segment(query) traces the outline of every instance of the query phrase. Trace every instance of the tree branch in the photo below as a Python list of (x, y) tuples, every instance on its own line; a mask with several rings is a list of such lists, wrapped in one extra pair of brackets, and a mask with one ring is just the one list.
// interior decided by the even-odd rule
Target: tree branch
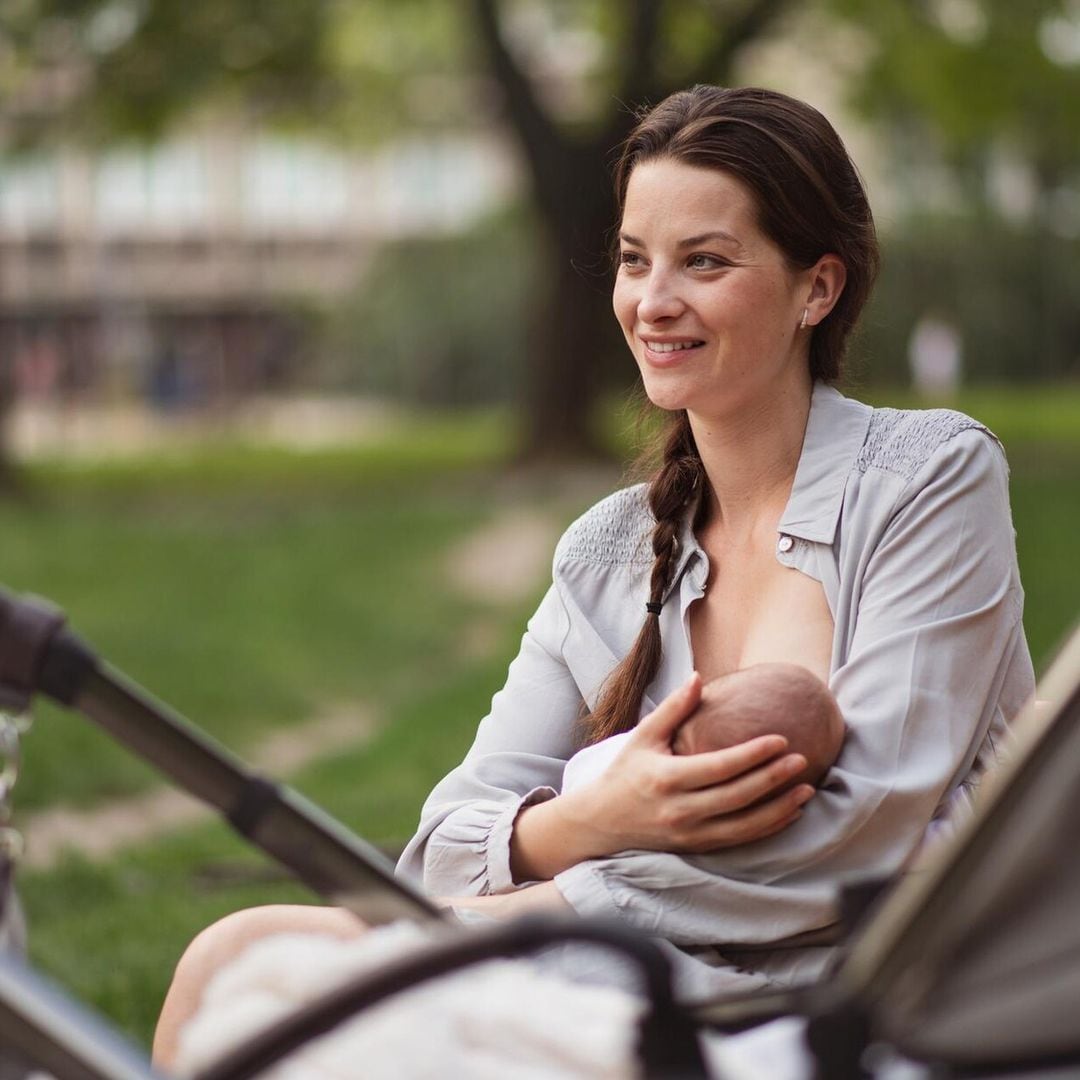
[(656, 88), (657, 49), (660, 39), (660, 28), (663, 0), (635, 0), (627, 24), (621, 77), (618, 81), (617, 99), (629, 107), (637, 107), (650, 100)]
[(788, 4), (790, 0), (755, 0), (745, 6), (741, 12), (718, 37), (713, 47), (707, 51), (685, 81), (684, 85), (722, 81), (729, 77), (732, 63), (739, 50), (748, 42), (760, 36), (770, 22), (774, 21)]
[(502, 89), (512, 124), (521, 139), (535, 174), (554, 145), (558, 144), (559, 137), (554, 124), (537, 99), (532, 85), (512, 54), (503, 36), (496, 10), (496, 0), (471, 0), (475, 19), (488, 58), (490, 69)]

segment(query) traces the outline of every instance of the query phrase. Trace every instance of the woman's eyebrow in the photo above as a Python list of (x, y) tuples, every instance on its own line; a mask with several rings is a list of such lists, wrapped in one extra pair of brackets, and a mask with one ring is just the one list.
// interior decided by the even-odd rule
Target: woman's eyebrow
[(679, 241), (677, 246), (681, 248), (693, 247), (705, 243), (718, 240), (742, 248), (741, 243), (731, 234), (723, 230), (715, 230), (684, 239)]
[[(677, 248), (688, 248), (712, 241), (721, 241), (741, 249), (742, 244), (731, 234), (723, 230), (713, 230), (708, 232), (683, 239), (677, 242)], [(620, 240), (627, 245), (640, 248), (646, 247), (644, 241), (635, 236), (625, 233), (620, 233)]]

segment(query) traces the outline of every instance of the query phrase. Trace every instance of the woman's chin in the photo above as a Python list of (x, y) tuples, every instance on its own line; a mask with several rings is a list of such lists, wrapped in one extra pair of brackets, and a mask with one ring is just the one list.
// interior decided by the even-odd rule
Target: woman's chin
[(679, 411), (689, 407), (693, 395), (687, 393), (687, 388), (676, 384), (674, 380), (652, 377), (646, 372), (642, 380), (644, 391), (650, 402), (656, 407), (665, 411)]

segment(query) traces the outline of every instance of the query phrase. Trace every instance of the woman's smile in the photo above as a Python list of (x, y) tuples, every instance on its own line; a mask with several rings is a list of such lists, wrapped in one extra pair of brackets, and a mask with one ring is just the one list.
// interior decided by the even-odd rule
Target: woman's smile
[(699, 352), (705, 345), (704, 341), (697, 339), (685, 339), (667, 340), (645, 337), (641, 338), (644, 347), (643, 356), (647, 363), (662, 367), (676, 364), (688, 358), (691, 354)]

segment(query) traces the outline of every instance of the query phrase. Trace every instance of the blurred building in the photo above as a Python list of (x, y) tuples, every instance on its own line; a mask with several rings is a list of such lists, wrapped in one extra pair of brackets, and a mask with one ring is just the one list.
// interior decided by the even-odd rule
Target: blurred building
[(151, 146), (111, 146), (97, 152), (71, 147), (50, 148), (25, 156), (0, 158), (0, 359), (22, 396), (65, 399), (92, 395), (146, 395), (164, 407), (219, 402), (293, 379), (303, 355), (303, 313), (353, 287), (380, 244), (409, 235), (459, 231), (508, 198), (517, 181), (511, 152), (495, 137), (481, 133), (411, 137), (369, 152), (352, 151), (306, 139), (233, 128), (221, 122)]

